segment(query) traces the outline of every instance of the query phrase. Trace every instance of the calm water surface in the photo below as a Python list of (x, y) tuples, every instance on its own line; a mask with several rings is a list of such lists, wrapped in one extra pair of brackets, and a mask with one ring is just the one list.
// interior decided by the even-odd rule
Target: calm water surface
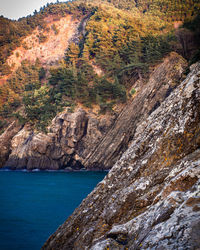
[(89, 193), (91, 192), (98, 182), (102, 180), (106, 174), (105, 172), (28, 172), (6, 171), (0, 171), (0, 250), (35, 250), (40, 249), (43, 244), (46, 240), (66, 219)]

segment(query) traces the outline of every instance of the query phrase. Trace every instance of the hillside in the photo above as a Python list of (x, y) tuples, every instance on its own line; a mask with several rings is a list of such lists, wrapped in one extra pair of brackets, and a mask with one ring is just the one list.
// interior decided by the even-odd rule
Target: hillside
[[(147, 77), (149, 71), (168, 53), (173, 50), (181, 54), (188, 60), (192, 58), (199, 47), (198, 38), (198, 22), (192, 31), (189, 26), (178, 31), (174, 30), (186, 20), (193, 20), (199, 12), (199, 1), (166, 1), (162, 2), (158, 1), (121, 1), (74, 1), (66, 3), (49, 4), (43, 7), (32, 16), (13, 21), (0, 17), (0, 24), (1, 35), (0, 40), (1, 77), (0, 82), (0, 113), (3, 120), (0, 124), (1, 132), (6, 126), (6, 120), (12, 121), (14, 116), (23, 121), (32, 123), (39, 129), (45, 130), (51, 119), (65, 107), (80, 104), (90, 108), (97, 105), (101, 113), (112, 111), (119, 102), (125, 102), (132, 85), (138, 78)], [(37, 107), (27, 106), (34, 96), (38, 96), (34, 91), (40, 91), (40, 100), (34, 100), (38, 103)], [(39, 109), (45, 110), (47, 114), (46, 119), (40, 114)], [(52, 104), (52, 109), (48, 111), (47, 102)], [(35, 117), (30, 117), (30, 113), (35, 113)], [(67, 76), (68, 82), (64, 80)], [(42, 89), (47, 93), (43, 96), (44, 91)]]
[(32, 15), (15, 21), (0, 17), (0, 168), (15, 170), (60, 170), (67, 171), (110, 170), (106, 177), (44, 244), (43, 249), (105, 250), (170, 249), (199, 249), (200, 219), (200, 185), (199, 181), (200, 173), (200, 91), (200, 4), (198, 0), (78, 0), (64, 3), (48, 4)]
[(27, 60), (33, 63), (37, 57), (41, 63), (41, 64), (47, 67), (48, 66), (55, 63), (60, 60), (63, 59), (65, 51), (77, 30), (78, 26), (78, 20), (72, 20), (72, 15), (68, 15), (58, 20), (53, 16), (49, 16), (43, 20), (46, 24), (46, 31), (41, 31), (38, 27), (33, 31), (31, 35), (27, 36), (26, 38), (22, 40), (22, 46), (14, 50), (12, 55), (8, 56), (7, 63), (12, 69), (14, 71), (20, 66), (23, 60)]
[[(0, 21), (1, 32), (0, 41), (1, 74), (0, 85), (0, 130), (2, 134), (11, 122), (17, 122), (22, 126), (29, 127), (30, 131), (48, 133), (52, 119), (61, 112), (73, 112), (82, 107), (87, 113), (93, 113), (98, 120), (105, 116), (113, 116), (112, 120), (120, 116), (122, 110), (134, 100), (143, 89), (137, 81), (145, 85), (155, 68), (172, 50), (180, 54), (191, 64), (199, 59), (199, 27), (200, 19), (198, 15), (199, 11), (199, 1), (166, 1), (162, 2), (156, 1), (74, 1), (65, 3), (49, 4), (41, 8), (39, 12), (35, 11), (34, 15), (22, 18), (17, 21), (11, 21), (1, 16)], [(124, 151), (133, 133), (129, 133), (122, 146)], [(107, 166), (108, 169), (115, 162), (115, 156), (112, 164)], [(159, 104), (162, 100), (156, 100)]]
[[(144, 81), (138, 80), (133, 86), (138, 90), (133, 100), (128, 102), (117, 117), (111, 114), (99, 115), (93, 112), (84, 110), (78, 107), (70, 114), (68, 108), (55, 117), (50, 125), (46, 134), (42, 133), (38, 133), (32, 129), (30, 125), (25, 125), (15, 137), (11, 140), (11, 147), (12, 152), (9, 156), (8, 161), (4, 164), (14, 169), (20, 169), (27, 168), (29, 171), (35, 168), (44, 169), (70, 169), (68, 168), (78, 169), (85, 168), (94, 170), (97, 169), (110, 169), (121, 155), (127, 148), (129, 143), (135, 132), (139, 122), (144, 119), (158, 107), (166, 97), (178, 84), (186, 67), (186, 61), (175, 53), (171, 53), (164, 61), (161, 65), (159, 65), (151, 75), (149, 80), (145, 85)], [(5, 142), (7, 142), (7, 132), (4, 133), (1, 138), (5, 137)]]

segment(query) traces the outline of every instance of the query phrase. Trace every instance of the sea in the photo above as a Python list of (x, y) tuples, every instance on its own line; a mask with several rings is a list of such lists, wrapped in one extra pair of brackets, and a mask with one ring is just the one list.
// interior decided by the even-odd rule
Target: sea
[(86, 171), (78, 172), (56, 172), (36, 171), (32, 172), (22, 171), (4, 171), (0, 171), (0, 250), (39, 250), (51, 234), (72, 214), (74, 210), (81, 202), (105, 176), (108, 172), (90, 172)]

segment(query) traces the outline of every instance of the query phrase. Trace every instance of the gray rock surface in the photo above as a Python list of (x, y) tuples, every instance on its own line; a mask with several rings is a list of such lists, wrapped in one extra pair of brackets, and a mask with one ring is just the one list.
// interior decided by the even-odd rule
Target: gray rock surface
[(110, 249), (114, 250), (119, 249), (198, 249), (200, 245), (200, 160), (200, 62), (191, 67), (191, 72), (187, 77), (166, 99), (160, 106), (138, 125), (130, 146), (104, 179), (81, 204), (68, 219), (46, 242), (42, 249), (86, 249), (99, 250)]
[[(48, 130), (47, 134), (35, 132), (27, 125), (12, 139), (11, 146), (12, 153), (10, 154), (5, 166), (15, 169), (20, 169), (27, 168), (28, 170), (32, 170), (36, 168), (44, 170), (46, 169), (55, 170), (67, 168), (79, 169), (83, 167), (81, 160), (82, 151), (87, 147), (86, 150), (90, 150), (91, 146), (96, 143), (97, 140), (104, 135), (106, 130), (112, 123), (113, 118), (108, 116), (108, 119), (105, 123), (105, 119), (99, 118), (93, 118), (91, 114), (87, 114), (83, 109), (79, 109), (73, 113), (66, 111), (56, 116), (53, 120)], [(78, 146), (81, 142), (82, 147)], [(84, 136), (84, 144), (82, 140)]]
[(20, 131), (21, 127), (22, 126), (16, 123), (18, 122), (14, 121), (13, 121), (4, 132), (4, 133), (0, 135), (0, 168), (3, 167), (4, 164), (9, 156), (9, 155), (11, 152), (11, 141), (14, 136)]

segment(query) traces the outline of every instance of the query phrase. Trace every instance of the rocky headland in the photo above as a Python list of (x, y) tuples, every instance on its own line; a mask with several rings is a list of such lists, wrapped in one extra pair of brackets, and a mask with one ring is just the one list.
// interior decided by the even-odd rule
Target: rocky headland
[(82, 203), (67, 220), (48, 240), (42, 249), (162, 249), (198, 249), (200, 228), (200, 185), (199, 181), (200, 171), (200, 80), (200, 63), (193, 64), (188, 75), (184, 81), (185, 60), (175, 53), (171, 53), (161, 64), (156, 67), (150, 76), (148, 82), (136, 81), (133, 86), (137, 90), (132, 99), (124, 106), (120, 112), (110, 115), (99, 115), (79, 107), (72, 113), (67, 109), (55, 117), (48, 129), (48, 133), (39, 133), (27, 124), (22, 127), (14, 121), (0, 137), (2, 147), (1, 156), (1, 164), (12, 169), (25, 169), (32, 170), (36, 168), (58, 170), (62, 169), (71, 170), (78, 170), (82, 168), (90, 170), (108, 169), (112, 168), (106, 177)]

